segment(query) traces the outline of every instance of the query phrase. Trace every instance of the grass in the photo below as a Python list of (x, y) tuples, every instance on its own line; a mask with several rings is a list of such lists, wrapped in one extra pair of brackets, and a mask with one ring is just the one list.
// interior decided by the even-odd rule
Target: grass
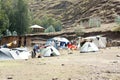
[(111, 30), (114, 32), (120, 32), (120, 26), (116, 26)]

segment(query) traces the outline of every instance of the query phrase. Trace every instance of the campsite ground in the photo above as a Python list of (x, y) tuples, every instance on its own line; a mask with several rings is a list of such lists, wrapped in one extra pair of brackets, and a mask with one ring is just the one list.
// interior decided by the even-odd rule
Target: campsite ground
[(53, 57), (38, 58), (26, 60), (20, 60), (4, 61), (0, 61), (0, 80), (38, 80), (120, 80), (120, 48), (116, 47), (112, 47), (112, 48), (101, 49), (99, 52), (87, 53), (79, 53), (79, 51), (73, 51), (73, 54), (68, 54), (68, 51), (66, 50), (60, 50), (61, 54), (61, 56)]

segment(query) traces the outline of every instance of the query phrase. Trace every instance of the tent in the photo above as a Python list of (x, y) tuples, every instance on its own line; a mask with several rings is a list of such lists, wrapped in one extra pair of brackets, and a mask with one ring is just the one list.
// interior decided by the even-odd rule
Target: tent
[[(51, 46), (51, 42), (53, 44), (53, 40), (55, 43), (54, 47), (56, 48), (57, 46), (58, 49), (58, 47), (62, 48), (66, 48), (68, 46), (66, 46), (68, 42), (69, 44), (69, 40), (63, 37), (55, 37), (50, 39), (47, 41), (47, 45), (49, 42)], [(52, 45), (52, 46), (53, 46), (54, 45)], [(56, 46), (56, 47), (55, 47), (55, 46)]]
[(107, 43), (106, 37), (97, 36), (93, 36), (91, 37), (87, 37), (84, 39), (91, 39), (94, 44), (99, 48), (105, 48)]
[(8, 60), (21, 59), (28, 59), (30, 55), (29, 51), (27, 51), (24, 49), (17, 48), (15, 49), (4, 48), (0, 48), (0, 60)]
[(9, 53), (10, 49), (6, 48), (0, 48), (0, 60), (9, 60), (14, 59), (10, 52)]
[(48, 39), (46, 43), (46, 46), (49, 46), (50, 45), (56, 48), (57, 50), (58, 48), (57, 42), (58, 44), (58, 42), (52, 38), (53, 39)]
[(45, 57), (54, 56), (59, 56), (60, 54), (58, 50), (52, 46), (48, 46), (48, 47), (42, 49), (40, 52), (42, 56), (47, 56)]
[(69, 40), (63, 37), (54, 37), (53, 39), (58, 41), (68, 43), (69, 41)]
[(94, 52), (99, 51), (98, 47), (92, 42), (85, 42), (81, 48), (80, 47), (80, 52), (83, 53), (90, 52)]

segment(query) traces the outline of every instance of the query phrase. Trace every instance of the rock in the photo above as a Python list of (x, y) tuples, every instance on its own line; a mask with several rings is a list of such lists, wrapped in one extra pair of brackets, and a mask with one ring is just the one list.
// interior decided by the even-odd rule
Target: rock
[(69, 53), (67, 54), (74, 54), (71, 52)]
[(58, 80), (58, 78), (52, 78), (52, 80)]
[(116, 57), (120, 57), (120, 55), (116, 55)]
[(8, 76), (7, 79), (13, 79), (13, 77), (12, 76)]
[(106, 72), (107, 73), (111, 73), (108, 69)]
[(71, 78), (68, 78), (68, 80), (71, 80)]
[(113, 61), (113, 63), (118, 63), (118, 61)]
[(61, 64), (61, 66), (65, 66), (65, 64)]

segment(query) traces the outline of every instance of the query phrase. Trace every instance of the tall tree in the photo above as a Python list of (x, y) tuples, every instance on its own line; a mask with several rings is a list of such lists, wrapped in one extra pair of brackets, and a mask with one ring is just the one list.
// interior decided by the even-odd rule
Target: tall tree
[(16, 9), (15, 10), (17, 0), (1, 0), (2, 2), (1, 1), (2, 5), (2, 8), (5, 12), (8, 17), (9, 21), (9, 30), (13, 32), (14, 31), (16, 27), (15, 24), (16, 24), (15, 21), (16, 21), (15, 17), (15, 13)]
[(29, 22), (29, 18), (28, 11), (27, 2), (26, 4), (24, 0), (18, 0), (16, 8), (15, 19), (16, 17), (16, 25), (15, 23), (17, 33), (19, 34), (17, 35), (24, 35), (28, 30)]
[(3, 32), (4, 31), (8, 28), (9, 24), (9, 20), (7, 15), (2, 7), (3, 6), (2, 1), (3, 0), (0, 0), (0, 36)]

